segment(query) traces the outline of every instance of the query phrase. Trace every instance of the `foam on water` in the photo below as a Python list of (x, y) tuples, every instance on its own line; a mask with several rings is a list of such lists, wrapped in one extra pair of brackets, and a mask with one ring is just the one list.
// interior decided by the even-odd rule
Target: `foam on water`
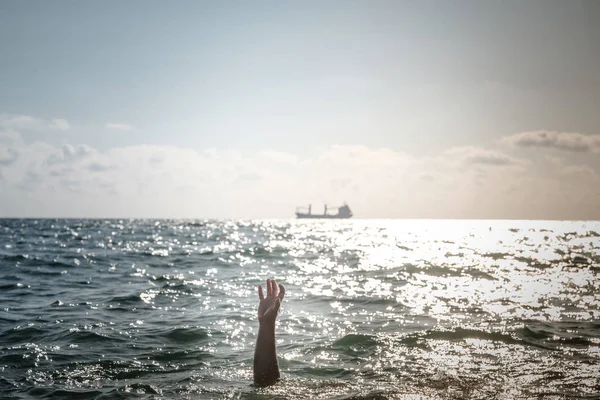
[[(600, 391), (600, 222), (492, 221), (240, 221), (96, 220), (0, 220), (0, 390), (3, 398), (127, 398), (144, 396), (158, 398), (257, 398), (412, 399), (435, 398), (594, 398)], [(251, 386), (257, 303), (256, 286), (272, 276), (288, 288), (278, 325), (278, 350), (283, 381), (264, 390)]]

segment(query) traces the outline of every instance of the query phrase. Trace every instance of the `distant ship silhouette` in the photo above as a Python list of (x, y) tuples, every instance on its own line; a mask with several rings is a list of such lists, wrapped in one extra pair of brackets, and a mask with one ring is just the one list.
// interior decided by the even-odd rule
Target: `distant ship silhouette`
[[(347, 219), (353, 216), (352, 212), (347, 204), (344, 203), (344, 205), (337, 207), (330, 207), (329, 210), (327, 205), (324, 206), (324, 210), (323, 214), (312, 214), (311, 209), (311, 204), (307, 207), (297, 207), (296, 211), (296, 215), (298, 219)], [(335, 215), (327, 212), (332, 209), (337, 209), (337, 213)], [(308, 212), (304, 212), (305, 209)]]

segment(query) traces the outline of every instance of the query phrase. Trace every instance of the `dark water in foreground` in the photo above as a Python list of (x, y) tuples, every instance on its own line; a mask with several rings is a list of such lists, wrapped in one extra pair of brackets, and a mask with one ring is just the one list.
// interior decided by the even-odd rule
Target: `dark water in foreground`
[[(0, 394), (1, 399), (42, 398), (178, 398), (415, 399), (600, 398), (600, 222), (472, 221), (241, 221), (237, 222), (124, 220), (0, 220)], [(251, 387), (252, 361), (256, 331), (257, 285), (272, 276), (288, 288), (278, 326), (278, 351), (284, 381), (266, 390)]]

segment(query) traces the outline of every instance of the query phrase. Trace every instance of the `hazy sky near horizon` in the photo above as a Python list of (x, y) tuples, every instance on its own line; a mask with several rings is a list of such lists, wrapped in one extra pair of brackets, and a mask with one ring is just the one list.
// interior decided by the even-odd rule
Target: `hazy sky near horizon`
[(600, 1), (301, 1), (222, 2), (218, 1), (0, 1), (0, 217), (141, 217), (246, 218), (293, 217), (295, 206), (312, 203), (314, 209), (347, 201), (358, 218), (459, 218), (600, 219)]

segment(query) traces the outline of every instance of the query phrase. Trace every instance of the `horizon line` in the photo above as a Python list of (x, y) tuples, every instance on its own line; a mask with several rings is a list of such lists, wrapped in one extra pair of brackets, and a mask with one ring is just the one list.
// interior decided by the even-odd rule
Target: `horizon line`
[[(0, 220), (172, 220), (215, 221), (243, 221), (290, 220), (307, 222), (307, 219), (300, 219), (293, 217), (273, 217), (251, 218), (220, 218), (198, 217), (100, 217), (96, 216), (92, 217), (8, 217), (0, 216)], [(374, 218), (356, 217), (341, 219), (334, 219), (334, 221), (346, 221), (359, 220), (363, 221), (372, 220), (391, 220), (414, 221), (520, 221), (575, 222), (600, 222), (600, 219), (566, 219), (518, 218), (435, 218), (403, 217), (399, 218), (393, 217), (378, 217)], [(323, 221), (319, 219), (309, 221)], [(326, 218), (324, 221), (331, 221)]]

